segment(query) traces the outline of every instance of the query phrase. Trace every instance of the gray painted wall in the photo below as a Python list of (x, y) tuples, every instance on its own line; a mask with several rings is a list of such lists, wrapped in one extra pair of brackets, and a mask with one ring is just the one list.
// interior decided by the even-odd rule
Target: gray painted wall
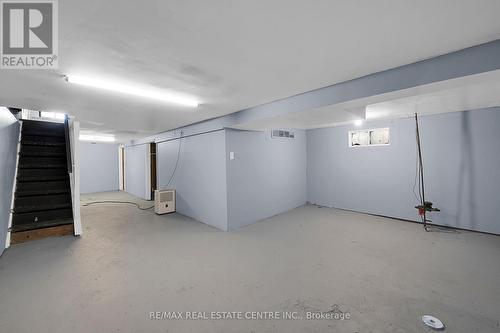
[(148, 200), (150, 199), (149, 185), (148, 181), (149, 177), (148, 149), (148, 145), (139, 145), (137, 146), (130, 146), (125, 148), (125, 190), (130, 193), (138, 197)]
[(19, 134), (19, 123), (15, 117), (6, 109), (0, 107), (0, 255), (5, 248), (5, 244), (8, 227), (9, 218), (11, 206), (12, 195), (15, 173), (17, 153), (17, 149)]
[[(226, 168), (225, 157), (226, 153), (225, 130), (192, 136), (159, 143), (157, 144), (158, 185), (160, 189), (174, 188), (177, 192), (177, 199), (176, 206), (177, 212), (222, 230), (228, 230), (227, 208)], [(168, 182), (174, 171), (180, 144), (179, 160), (176, 171), (169, 185)]]
[(80, 175), (81, 193), (87, 193), (111, 191), (115, 191), (119, 190), (119, 173), (118, 144), (102, 144), (98, 143), (94, 144), (85, 142), (80, 142)]
[[(404, 187), (413, 176), (414, 151), (409, 155), (413, 134), (409, 136), (407, 131), (412, 129), (411, 121), (394, 121), (391, 126), (395, 126), (392, 135), (394, 140), (399, 135), (402, 140), (393, 143), (390, 147), (380, 148), (377, 154), (372, 150), (353, 155), (353, 151), (344, 151), (348, 146), (332, 146), (323, 144), (323, 139), (333, 139), (347, 141), (347, 133), (341, 134), (341, 129), (327, 129), (308, 132), (308, 145), (309, 174), (318, 171), (318, 176), (309, 176), (308, 199), (321, 204), (330, 205), (334, 203), (340, 207), (405, 218), (415, 218), (413, 208), (408, 209), (408, 203), (413, 201)], [(500, 69), (500, 40), (491, 42), (430, 59), (354, 79), (240, 111), (232, 114), (186, 126), (181, 128), (184, 137), (209, 131), (218, 130), (259, 119), (267, 119), (288, 113), (297, 112), (365, 97), (377, 95), (430, 83)], [(456, 224), (462, 227), (469, 225), (480, 230), (487, 231), (480, 222), (468, 222), (463, 212), (457, 212), (458, 207), (466, 207), (455, 203), (450, 205), (440, 215), (438, 222), (445, 224)], [(235, 201), (228, 206), (230, 222), (235, 217), (235, 226), (246, 224), (240, 212), (245, 204), (238, 196), (245, 196), (236, 190)], [(180, 129), (175, 129), (131, 142), (135, 144), (168, 140), (176, 137)], [(459, 202), (465, 201), (468, 187), (479, 188), (474, 179), (470, 185), (461, 182)], [(370, 169), (362, 164), (375, 160), (380, 161), (387, 157), (391, 165), (376, 165)], [(228, 195), (231, 202), (234, 178), (228, 170)], [(390, 186), (400, 186), (405, 190), (394, 190), (402, 196), (383, 193)], [(447, 182), (443, 188), (456, 189), (453, 185), (460, 177), (460, 170), (454, 179)], [(438, 194), (443, 196), (442, 205), (446, 205), (451, 194), (436, 193), (434, 201), (439, 202)], [(465, 157), (461, 151), (454, 155), (466, 167)], [(460, 118), (457, 122), (463, 122), (479, 128), (481, 125), (474, 121), (465, 121)], [(477, 213), (476, 204), (481, 205), (475, 193), (472, 206)], [(431, 161), (436, 164), (436, 169), (451, 162)], [(470, 162), (473, 173), (482, 168)], [(382, 167), (395, 172), (394, 178), (388, 171), (379, 172)], [(388, 200), (380, 200), (379, 195), (388, 195)], [(265, 212), (267, 208), (264, 204), (257, 206)], [(444, 150), (442, 157), (450, 154), (449, 150)], [(367, 200), (370, 196), (377, 197), (373, 202)], [(333, 156), (335, 152), (341, 154), (335, 158), (322, 155)], [(459, 131), (452, 134), (461, 139)], [(231, 134), (229, 134), (228, 145), (231, 145)], [(453, 150), (460, 147), (456, 145), (449, 147)], [(398, 164), (402, 166), (399, 171), (395, 169)], [(476, 214), (483, 216), (488, 215), (484, 212)], [(433, 147), (429, 147), (427, 154), (431, 152)], [(384, 122), (377, 126), (387, 126)], [(485, 151), (480, 146), (477, 151)], [(432, 173), (428, 178), (431, 184)], [(248, 169), (251, 175), (254, 170)], [(437, 181), (443, 180), (438, 176)], [(324, 188), (320, 189), (322, 183)]]
[[(277, 138), (271, 138), (270, 132), (261, 132), (226, 130), (227, 164), (228, 204), (229, 228), (234, 229), (252, 223), (297, 207), (306, 203), (306, 136), (304, 130), (295, 130), (295, 139)], [(234, 160), (229, 159), (229, 152), (234, 152), (235, 156)]]
[[(420, 117), (427, 198), (443, 211), (431, 214), (430, 219), (439, 224), (500, 234), (500, 220), (498, 216), (500, 180), (500, 108), (486, 109)], [(418, 202), (412, 191), (415, 176), (416, 154), (414, 119), (400, 119), (389, 121), (367, 122), (364, 128), (391, 127), (391, 145), (386, 147), (348, 148), (348, 126), (307, 131), (307, 160), (308, 200), (316, 204), (418, 221), (418, 216), (414, 207)]]

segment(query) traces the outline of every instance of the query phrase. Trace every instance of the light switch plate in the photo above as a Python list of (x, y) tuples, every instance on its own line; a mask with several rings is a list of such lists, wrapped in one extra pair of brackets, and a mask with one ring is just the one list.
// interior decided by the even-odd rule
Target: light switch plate
[(235, 158), (235, 153), (234, 152), (230, 152), (229, 156), (230, 160), (234, 160)]

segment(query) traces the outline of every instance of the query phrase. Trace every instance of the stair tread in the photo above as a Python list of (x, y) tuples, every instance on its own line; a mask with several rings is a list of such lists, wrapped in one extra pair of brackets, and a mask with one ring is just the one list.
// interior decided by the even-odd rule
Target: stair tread
[(61, 138), (65, 136), (65, 131), (63, 123), (58, 123), (42, 121), (28, 120), (23, 120), (22, 135), (30, 135), (46, 137), (61, 137)]
[(55, 168), (67, 168), (67, 159), (64, 157), (29, 157), (21, 156), (19, 160), (19, 168), (24, 169), (28, 168), (29, 169), (34, 169)]
[(44, 151), (36, 152), (25, 152), (21, 151), (19, 154), (20, 156), (27, 157), (57, 157), (66, 158), (66, 153), (64, 152), (42, 152)]
[(69, 176), (66, 169), (20, 169), (17, 178), (18, 182), (30, 182), (47, 181), (68, 180)]
[(69, 182), (65, 181), (59, 181), (55, 180), (57, 181), (36, 181), (24, 183), (24, 182), (19, 183), (17, 187), (18, 191), (19, 189), (28, 190), (42, 188), (54, 189), (55, 188), (64, 188), (69, 187)]
[(28, 197), (44, 195), (61, 194), (70, 193), (70, 188), (61, 188), (59, 189), (52, 189), (42, 190), (44, 189), (38, 190), (25, 190), (17, 192), (16, 190), (16, 197)]
[(38, 211), (22, 213), (13, 213), (12, 217), (12, 225), (14, 226), (22, 224), (38, 223), (64, 219), (72, 219), (73, 215), (72, 213), (72, 209), (68, 207), (68, 208), (57, 209), (44, 211)]
[(41, 229), (51, 227), (68, 224), (73, 224), (73, 219), (57, 219), (59, 220), (54, 220), (42, 222), (36, 222), (28, 223), (13, 225), (11, 229), (12, 233), (31, 230)]
[(21, 145), (26, 146), (64, 146), (66, 145), (65, 138), (63, 137), (38, 136), (34, 135), (24, 135), (23, 133), (21, 140)]
[(66, 151), (64, 146), (40, 146), (22, 145), (20, 150), (19, 155), (25, 157), (59, 157), (66, 158)]
[(67, 202), (69, 203), (57, 203), (51, 204), (47, 203), (43, 204), (34, 204), (18, 205), (18, 206), (14, 208), (14, 213), (27, 213), (45, 211), (61, 209), (66, 208), (70, 208), (71, 206), (71, 202)]
[(70, 185), (68, 181), (33, 181), (31, 182), (18, 182), (16, 189), (15, 197), (30, 196), (52, 194), (70, 193)]
[(32, 119), (23, 119), (23, 126), (27, 125), (26, 124), (30, 126), (37, 126), (35, 127), (44, 126), (50, 126), (55, 127), (64, 126), (64, 123), (62, 122), (58, 122), (42, 120)]
[(14, 213), (26, 213), (31, 212), (51, 210), (71, 207), (71, 196), (68, 194), (50, 194), (48, 195), (42, 195), (26, 197), (16, 197), (14, 201)]

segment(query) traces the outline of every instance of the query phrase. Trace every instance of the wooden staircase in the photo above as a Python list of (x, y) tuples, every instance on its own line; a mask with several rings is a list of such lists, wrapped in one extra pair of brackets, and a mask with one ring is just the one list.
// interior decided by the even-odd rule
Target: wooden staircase
[(31, 120), (23, 120), (20, 145), (18, 169), (12, 219), (11, 236), (11, 244), (57, 235), (73, 234), (73, 217), (71, 192), (68, 168), (71, 162), (67, 155), (70, 154), (67, 130), (65, 124)]

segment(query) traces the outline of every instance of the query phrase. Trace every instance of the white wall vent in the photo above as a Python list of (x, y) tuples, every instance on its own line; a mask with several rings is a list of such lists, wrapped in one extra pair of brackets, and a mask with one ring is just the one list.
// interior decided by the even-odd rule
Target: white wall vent
[(289, 131), (285, 130), (272, 130), (271, 134), (272, 138), (294, 138), (294, 132)]
[(176, 195), (175, 190), (155, 190), (155, 214), (162, 214), (175, 212), (176, 208)]

